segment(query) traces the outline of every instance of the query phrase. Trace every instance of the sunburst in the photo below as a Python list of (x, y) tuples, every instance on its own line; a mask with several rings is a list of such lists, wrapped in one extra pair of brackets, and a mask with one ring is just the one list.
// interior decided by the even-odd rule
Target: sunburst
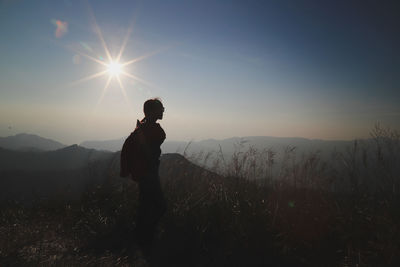
[(116, 80), (123, 96), (127, 104), (130, 106), (128, 96), (125, 88), (120, 77), (125, 77), (150, 87), (155, 87), (153, 84), (131, 73), (128, 73), (125, 69), (127, 66), (145, 59), (160, 52), (166, 48), (161, 49), (138, 57), (124, 62), (121, 59), (124, 52), (133, 28), (133, 22), (128, 29), (118, 54), (116, 57), (112, 57), (109, 49), (105, 41), (101, 30), (97, 23), (94, 15), (91, 9), (89, 7), (89, 12), (93, 26), (106, 56), (106, 60), (100, 60), (90, 55), (74, 49), (74, 52), (104, 67), (102, 71), (84, 77), (72, 83), (74, 85), (108, 75), (108, 78), (102, 90), (100, 97), (96, 106), (98, 106), (102, 101), (112, 80)]
[(109, 63), (107, 67), (108, 74), (114, 77), (119, 76), (121, 73), (122, 75), (123, 68), (121, 63), (112, 61), (112, 62)]

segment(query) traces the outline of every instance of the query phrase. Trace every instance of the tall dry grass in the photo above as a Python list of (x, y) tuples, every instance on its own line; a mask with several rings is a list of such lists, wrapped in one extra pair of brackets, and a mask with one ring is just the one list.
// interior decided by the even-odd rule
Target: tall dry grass
[[(357, 141), (343, 153), (335, 152), (329, 160), (323, 160), (318, 151), (298, 155), (295, 147), (288, 147), (281, 152), (269, 149), (259, 150), (252, 148), (244, 151), (244, 142), (237, 144), (236, 151), (231, 158), (225, 159), (221, 150), (209, 154), (185, 155), (189, 159), (203, 166), (211, 166), (208, 171), (194, 166), (183, 157), (175, 156), (171, 165), (162, 165), (163, 170), (162, 183), (168, 203), (168, 210), (160, 224), (155, 251), (155, 264), (162, 266), (398, 266), (400, 261), (399, 140), (398, 132), (377, 126), (371, 132), (372, 140)], [(131, 240), (130, 234), (134, 228), (138, 191), (135, 182), (118, 179), (116, 170), (110, 170), (108, 182), (101, 186), (88, 188), (80, 201), (66, 203), (58, 200), (39, 200), (28, 209), (19, 203), (1, 203), (0, 256), (2, 265), (66, 265), (141, 266), (140, 259), (124, 250)]]

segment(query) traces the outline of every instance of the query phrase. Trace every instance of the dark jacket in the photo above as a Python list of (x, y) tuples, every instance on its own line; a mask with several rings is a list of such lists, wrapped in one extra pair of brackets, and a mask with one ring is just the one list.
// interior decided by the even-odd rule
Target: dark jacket
[(139, 127), (142, 133), (143, 139), (142, 144), (144, 165), (146, 168), (145, 172), (158, 170), (159, 164), (159, 159), (161, 154), (161, 150), (160, 146), (165, 141), (166, 135), (164, 131), (158, 123), (150, 123), (143, 120), (140, 123)]
[(125, 141), (121, 153), (121, 161), (120, 176), (123, 177), (131, 176), (136, 181), (143, 177), (153, 174), (158, 175), (159, 159), (161, 152), (160, 147), (166, 137), (165, 132), (158, 123), (151, 123), (143, 119), (142, 121), (138, 121), (135, 129)]

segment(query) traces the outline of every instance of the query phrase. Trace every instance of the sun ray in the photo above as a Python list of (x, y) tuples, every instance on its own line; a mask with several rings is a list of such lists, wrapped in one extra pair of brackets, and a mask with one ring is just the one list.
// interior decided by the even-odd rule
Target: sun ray
[(109, 71), (105, 70), (100, 72), (99, 72), (89, 76), (83, 77), (83, 78), (76, 81), (70, 83), (69, 86), (73, 86), (81, 83), (87, 81), (91, 80), (106, 74)]
[(108, 65), (105, 62), (98, 59), (80, 51), (78, 49), (74, 48), (73, 47), (69, 45), (70, 46), (60, 44), (56, 42), (53, 41), (55, 40), (50, 40), (55, 44), (65, 49), (73, 52), (89, 59), (93, 61), (94, 62), (98, 63), (105, 66)]
[(93, 57), (89, 55), (79, 51), (75, 49), (70, 49), (73, 51), (78, 54), (91, 60), (97, 63), (101, 64), (105, 66), (106, 66), (108, 65), (104, 62)]
[(100, 28), (97, 23), (96, 19), (90, 6), (89, 4), (88, 6), (89, 14), (96, 32), (97, 35), (104, 49), (106, 54), (109, 61), (113, 60), (112, 59), (111, 55), (105, 41)]
[(125, 89), (119, 76), (116, 77), (116, 78), (120, 86), (120, 88), (126, 102), (131, 113), (133, 113), (132, 106), (129, 100), (129, 98)]
[(133, 29), (129, 28), (127, 33), (125, 37), (119, 52), (116, 58), (116, 61), (119, 61), (124, 51), (128, 41), (130, 35), (132, 30)]
[(128, 97), (125, 89), (120, 78), (117, 76), (116, 78), (120, 86), (121, 91), (123, 94), (126, 101), (128, 102)]
[(155, 55), (165, 50), (169, 49), (169, 47), (165, 48), (164, 48), (156, 50), (152, 52), (150, 52), (137, 58), (131, 60), (123, 63), (122, 66), (126, 66), (140, 61), (147, 58)]
[(101, 103), (103, 99), (107, 89), (112, 79), (112, 76), (109, 76), (105, 85), (103, 89), (100, 97), (95, 107), (95, 111), (96, 111), (98, 107)]
[(160, 89), (160, 88), (153, 84), (143, 79), (142, 79), (135, 75), (122, 71), (121, 70), (121, 74), (128, 77), (141, 83), (148, 86), (153, 88), (156, 89)]
[(121, 46), (120, 50), (116, 59), (116, 61), (118, 61), (120, 60), (123, 53), (127, 44), (131, 34), (133, 30), (134, 22), (135, 22), (133, 19), (128, 29), (123, 42)]

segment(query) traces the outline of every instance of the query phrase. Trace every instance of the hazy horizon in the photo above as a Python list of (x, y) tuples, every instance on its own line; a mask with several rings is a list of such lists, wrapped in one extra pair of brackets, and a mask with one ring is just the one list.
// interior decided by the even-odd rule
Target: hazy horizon
[[(191, 2), (181, 1), (105, 1), (0, 1), (0, 31), (2, 35), (0, 46), (0, 136), (4, 137), (22, 133), (34, 134), (69, 145), (89, 140), (109, 140), (127, 136), (134, 128), (136, 120), (143, 117), (142, 106), (145, 99), (160, 96), (166, 108), (165, 117), (160, 123), (167, 133), (167, 140), (185, 141), (250, 136), (297, 137), (328, 140), (350, 140), (368, 137), (376, 121), (385, 127), (400, 129), (400, 52), (400, 30), (397, 26), (399, 7), (393, 2), (366, 2), (361, 5), (342, 0), (324, 4), (318, 1), (272, 1), (267, 3), (255, 1), (216, 2), (212, 1)], [(117, 68), (111, 68), (111, 61), (117, 62)]]
[[(225, 141), (231, 139), (242, 139), (247, 142), (246, 138), (266, 138), (289, 139), (303, 139), (313, 141), (336, 141), (340, 142), (341, 141), (345, 142), (357, 140), (365, 140), (371, 138), (370, 136), (365, 138), (343, 139), (333, 139), (309, 138), (297, 136), (263, 136), (256, 135), (252, 136), (234, 136), (218, 138), (182, 139), (181, 140), (175, 139), (166, 139), (166, 142), (185, 142), (189, 143), (193, 142), (214, 141)], [(91, 142), (114, 141), (123, 139), (127, 137), (130, 133), (126, 134), (126, 135), (114, 138), (96, 139), (87, 139), (75, 142), (66, 143), (59, 140), (60, 139), (40, 135), (35, 133), (21, 132), (22, 133), (17, 133), (13, 135), (0, 136), (2, 138), (13, 137), (19, 135), (29, 135), (38, 136), (45, 139), (49, 139), (60, 143), (67, 146), (76, 145), (80, 145), (86, 142)]]

